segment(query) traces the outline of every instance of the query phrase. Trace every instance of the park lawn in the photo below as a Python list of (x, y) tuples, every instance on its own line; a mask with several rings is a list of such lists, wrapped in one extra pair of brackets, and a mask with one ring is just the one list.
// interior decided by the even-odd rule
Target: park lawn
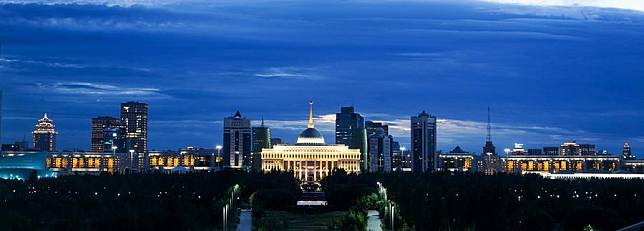
[(261, 220), (274, 222), (279, 224), (283, 229), (280, 230), (300, 230), (315, 231), (328, 230), (328, 226), (332, 224), (333, 220), (338, 220), (343, 218), (347, 213), (346, 211), (337, 211), (321, 213), (310, 214), (306, 214), (302, 212), (273, 211), (272, 211), (267, 211), (265, 217)]

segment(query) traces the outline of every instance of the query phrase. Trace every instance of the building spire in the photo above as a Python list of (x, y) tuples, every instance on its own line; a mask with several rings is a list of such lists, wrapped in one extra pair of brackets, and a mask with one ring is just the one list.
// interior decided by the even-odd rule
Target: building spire
[(311, 101), (313, 100), (309, 101), (309, 113), (308, 128), (314, 128), (313, 117), (313, 101)]
[(261, 120), (261, 127), (264, 127), (264, 118), (262, 115)]
[(490, 108), (488, 105), (487, 112), (487, 133), (486, 140), (487, 142), (491, 142), (491, 123), (490, 112)]

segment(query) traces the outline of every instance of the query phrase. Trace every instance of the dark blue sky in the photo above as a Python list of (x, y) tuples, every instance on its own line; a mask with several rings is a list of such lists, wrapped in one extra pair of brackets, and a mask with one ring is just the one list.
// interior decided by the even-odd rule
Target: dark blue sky
[(239, 110), (247, 117), (258, 120), (263, 116), (275, 135), (291, 143), (306, 125), (307, 100), (315, 100), (318, 125), (329, 141), (333, 141), (333, 115), (342, 106), (352, 105), (368, 119), (386, 121), (393, 125), (392, 133), (404, 143), (409, 143), (408, 117), (424, 109), (440, 118), (438, 147), (445, 150), (461, 145), (466, 150), (479, 152), (485, 140), (486, 106), (492, 107), (495, 144), (501, 149), (517, 142), (531, 147), (552, 146), (571, 139), (584, 143), (593, 143), (614, 153), (618, 153), (627, 139), (637, 153), (644, 149), (644, 90), (644, 15), (636, 11), (582, 7), (551, 7), (508, 5), (470, 1), (331, 1), (227, 1), (154, 4), (42, 4), (35, 0), (33, 4), (0, 4), (0, 39), (2, 46), (0, 65), (0, 86), (5, 92), (3, 142), (10, 142), (29, 135), (37, 119), (47, 111), (59, 130), (59, 149), (89, 149), (90, 118), (103, 115), (118, 116), (119, 103), (132, 100), (150, 103), (150, 147), (156, 149), (175, 149), (185, 146), (213, 147), (222, 140), (222, 118)]

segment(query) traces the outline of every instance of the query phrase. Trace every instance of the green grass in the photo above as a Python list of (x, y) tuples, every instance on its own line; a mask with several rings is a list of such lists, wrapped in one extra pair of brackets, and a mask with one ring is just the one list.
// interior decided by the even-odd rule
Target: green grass
[(334, 219), (340, 219), (345, 216), (347, 212), (341, 211), (328, 212), (324, 213), (308, 214), (297, 212), (275, 211), (267, 211), (265, 217), (261, 220), (272, 223), (270, 226), (277, 228), (279, 230), (296, 230), (317, 231), (328, 230), (328, 226), (332, 223)]

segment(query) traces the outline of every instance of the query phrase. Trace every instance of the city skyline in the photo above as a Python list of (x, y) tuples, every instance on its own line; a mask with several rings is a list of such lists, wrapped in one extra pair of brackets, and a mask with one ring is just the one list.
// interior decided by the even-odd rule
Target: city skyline
[[(226, 2), (219, 5), (193, 2), (139, 6), (95, 3), (81, 4), (43, 4), (35, 1), (28, 5), (3, 2), (0, 26), (7, 32), (1, 37), (0, 70), (0, 88), (4, 89), (2, 143), (12, 143), (29, 134), (35, 121), (46, 112), (57, 123), (59, 149), (89, 149), (90, 121), (94, 116), (113, 115), (118, 103), (134, 100), (150, 104), (149, 144), (151, 149), (174, 149), (187, 146), (212, 147), (221, 142), (222, 119), (238, 109), (257, 124), (262, 116), (274, 135), (292, 144), (304, 121), (299, 110), (301, 101), (314, 98), (317, 103), (318, 127), (325, 137), (333, 138), (331, 116), (342, 106), (353, 106), (366, 120), (385, 121), (396, 139), (408, 147), (408, 117), (424, 110), (438, 117), (438, 149), (447, 151), (458, 145), (469, 151), (479, 152), (485, 141), (487, 106), (492, 107), (493, 140), (498, 152), (516, 142), (534, 148), (557, 145), (567, 140), (593, 144), (617, 154), (626, 140), (636, 154), (644, 148), (642, 94), (639, 89), (643, 82), (639, 76), (644, 70), (638, 63), (643, 52), (638, 44), (644, 37), (638, 30), (644, 23), (644, 18), (635, 6), (627, 10), (596, 8), (602, 4), (558, 7), (498, 4), (493, 1), (373, 3), (352, 1), (319, 3), (241, 4)], [(35, 36), (42, 30), (50, 32), (47, 36)], [(316, 44), (302, 43), (315, 38)]]

